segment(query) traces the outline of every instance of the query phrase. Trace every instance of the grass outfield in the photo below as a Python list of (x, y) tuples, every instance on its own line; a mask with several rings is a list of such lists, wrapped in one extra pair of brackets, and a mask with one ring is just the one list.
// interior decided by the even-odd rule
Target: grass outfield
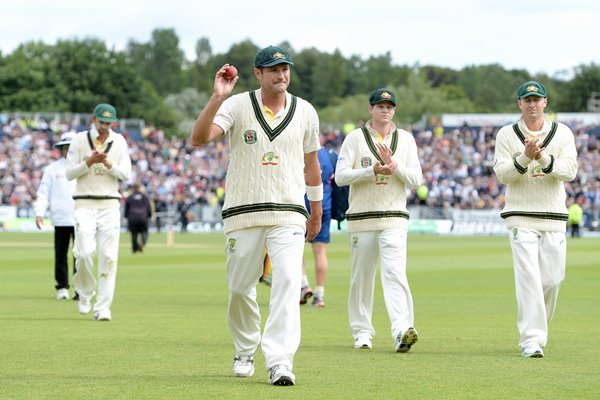
[[(550, 339), (543, 359), (522, 359), (517, 346), (516, 307), (509, 243), (506, 237), (463, 237), (409, 236), (408, 272), (414, 300), (419, 341), (408, 354), (395, 354), (379, 280), (377, 284), (373, 320), (377, 333), (371, 351), (354, 350), (347, 320), (346, 304), (349, 281), (349, 257), (346, 234), (335, 235), (329, 248), (330, 270), (326, 287), (326, 309), (302, 307), (302, 342), (293, 367), (298, 380), (295, 387), (275, 387), (268, 385), (262, 352), (256, 352), (256, 373), (250, 380), (231, 377), (233, 350), (226, 323), (227, 290), (224, 267), (224, 238), (222, 234), (176, 235), (174, 248), (167, 248), (165, 235), (152, 234), (144, 254), (130, 254), (128, 233), (123, 235), (112, 323), (93, 322), (91, 315), (78, 315), (75, 301), (56, 301), (54, 295), (52, 233), (0, 233), (0, 399), (293, 399), (596, 399), (600, 390), (600, 268), (598, 239), (569, 240), (567, 277), (560, 294), (557, 313), (550, 327)], [(265, 320), (270, 289), (259, 284), (259, 299)], [(309, 276), (314, 284), (314, 271), (310, 250), (307, 246)]]

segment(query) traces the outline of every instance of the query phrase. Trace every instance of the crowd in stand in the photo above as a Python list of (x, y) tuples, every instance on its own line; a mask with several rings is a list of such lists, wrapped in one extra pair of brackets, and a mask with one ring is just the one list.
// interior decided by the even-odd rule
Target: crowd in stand
[[(228, 161), (228, 148), (226, 142), (218, 142), (202, 148), (192, 148), (187, 140), (170, 137), (159, 129), (147, 128), (134, 135), (123, 132), (129, 143), (133, 168), (132, 181), (123, 183), (122, 192), (126, 194), (135, 182), (142, 184), (159, 211), (172, 211), (180, 216), (182, 225), (186, 224), (193, 208), (202, 205), (215, 206), (222, 203), (226, 192), (225, 177)], [(414, 132), (427, 190), (410, 192), (408, 204), (423, 204), (438, 208), (485, 209), (501, 209), (504, 201), (504, 189), (493, 172), (495, 136), (499, 127), (463, 127), (456, 129), (436, 129)], [(84, 129), (86, 127), (62, 122), (56, 124), (24, 119), (13, 119), (0, 114), (0, 205), (15, 205), (20, 216), (31, 216), (31, 206), (45, 166), (59, 155), (53, 144), (63, 131)], [(583, 206), (588, 221), (597, 221), (600, 208), (600, 141), (597, 135), (598, 127), (571, 123), (579, 155), (579, 172), (576, 180), (566, 184), (569, 201), (577, 201)], [(325, 146), (338, 150), (344, 135), (337, 132), (324, 132)]]

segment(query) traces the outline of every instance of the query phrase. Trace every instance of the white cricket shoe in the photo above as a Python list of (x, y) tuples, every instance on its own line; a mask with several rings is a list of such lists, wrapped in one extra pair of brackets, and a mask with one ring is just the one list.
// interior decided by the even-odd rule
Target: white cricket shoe
[(91, 309), (91, 304), (90, 300), (87, 300), (80, 297), (80, 299), (78, 301), (78, 309), (79, 313), (83, 314), (87, 314), (90, 313)]
[(94, 313), (94, 315), (93, 319), (97, 321), (111, 321), (112, 318), (111, 313), (109, 310), (105, 310), (101, 311), (98, 311)]
[(522, 346), (522, 356), (526, 358), (543, 358), (544, 354), (542, 349), (538, 343), (534, 342), (530, 342)]
[(233, 372), (234, 376), (239, 377), (251, 377), (254, 373), (254, 364), (253, 355), (242, 355), (236, 354), (234, 358), (233, 365)]
[(69, 293), (68, 289), (64, 288), (60, 288), (62, 289), (58, 289), (56, 297), (58, 300), (69, 299)]
[(404, 353), (408, 352), (411, 348), (418, 340), (418, 335), (416, 330), (412, 326), (404, 332), (399, 334), (396, 339), (396, 352)]
[(354, 348), (357, 349), (371, 349), (372, 347), (372, 339), (370, 335), (366, 334), (360, 334), (355, 340)]
[(269, 376), (268, 383), (277, 386), (291, 386), (295, 384), (295, 376), (287, 365), (279, 364), (270, 368), (269, 372)]

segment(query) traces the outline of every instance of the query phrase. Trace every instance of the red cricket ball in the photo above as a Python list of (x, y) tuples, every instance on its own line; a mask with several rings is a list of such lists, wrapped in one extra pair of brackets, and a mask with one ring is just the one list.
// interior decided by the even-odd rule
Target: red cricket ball
[(223, 73), (223, 78), (230, 80), (236, 77), (238, 73), (237, 74), (237, 70), (234, 66), (230, 66), (226, 68), (224, 74)]

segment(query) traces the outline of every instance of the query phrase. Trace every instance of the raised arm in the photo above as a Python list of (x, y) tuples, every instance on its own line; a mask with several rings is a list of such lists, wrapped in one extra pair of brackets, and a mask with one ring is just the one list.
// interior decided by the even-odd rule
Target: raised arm
[(213, 123), (215, 117), (222, 103), (231, 93), (239, 77), (239, 76), (229, 80), (224, 78), (223, 75), (229, 64), (224, 64), (216, 74), (214, 82), (213, 94), (197, 119), (191, 134), (191, 144), (194, 146), (204, 146), (213, 141), (221, 137), (224, 133), (223, 129), (217, 125)]

